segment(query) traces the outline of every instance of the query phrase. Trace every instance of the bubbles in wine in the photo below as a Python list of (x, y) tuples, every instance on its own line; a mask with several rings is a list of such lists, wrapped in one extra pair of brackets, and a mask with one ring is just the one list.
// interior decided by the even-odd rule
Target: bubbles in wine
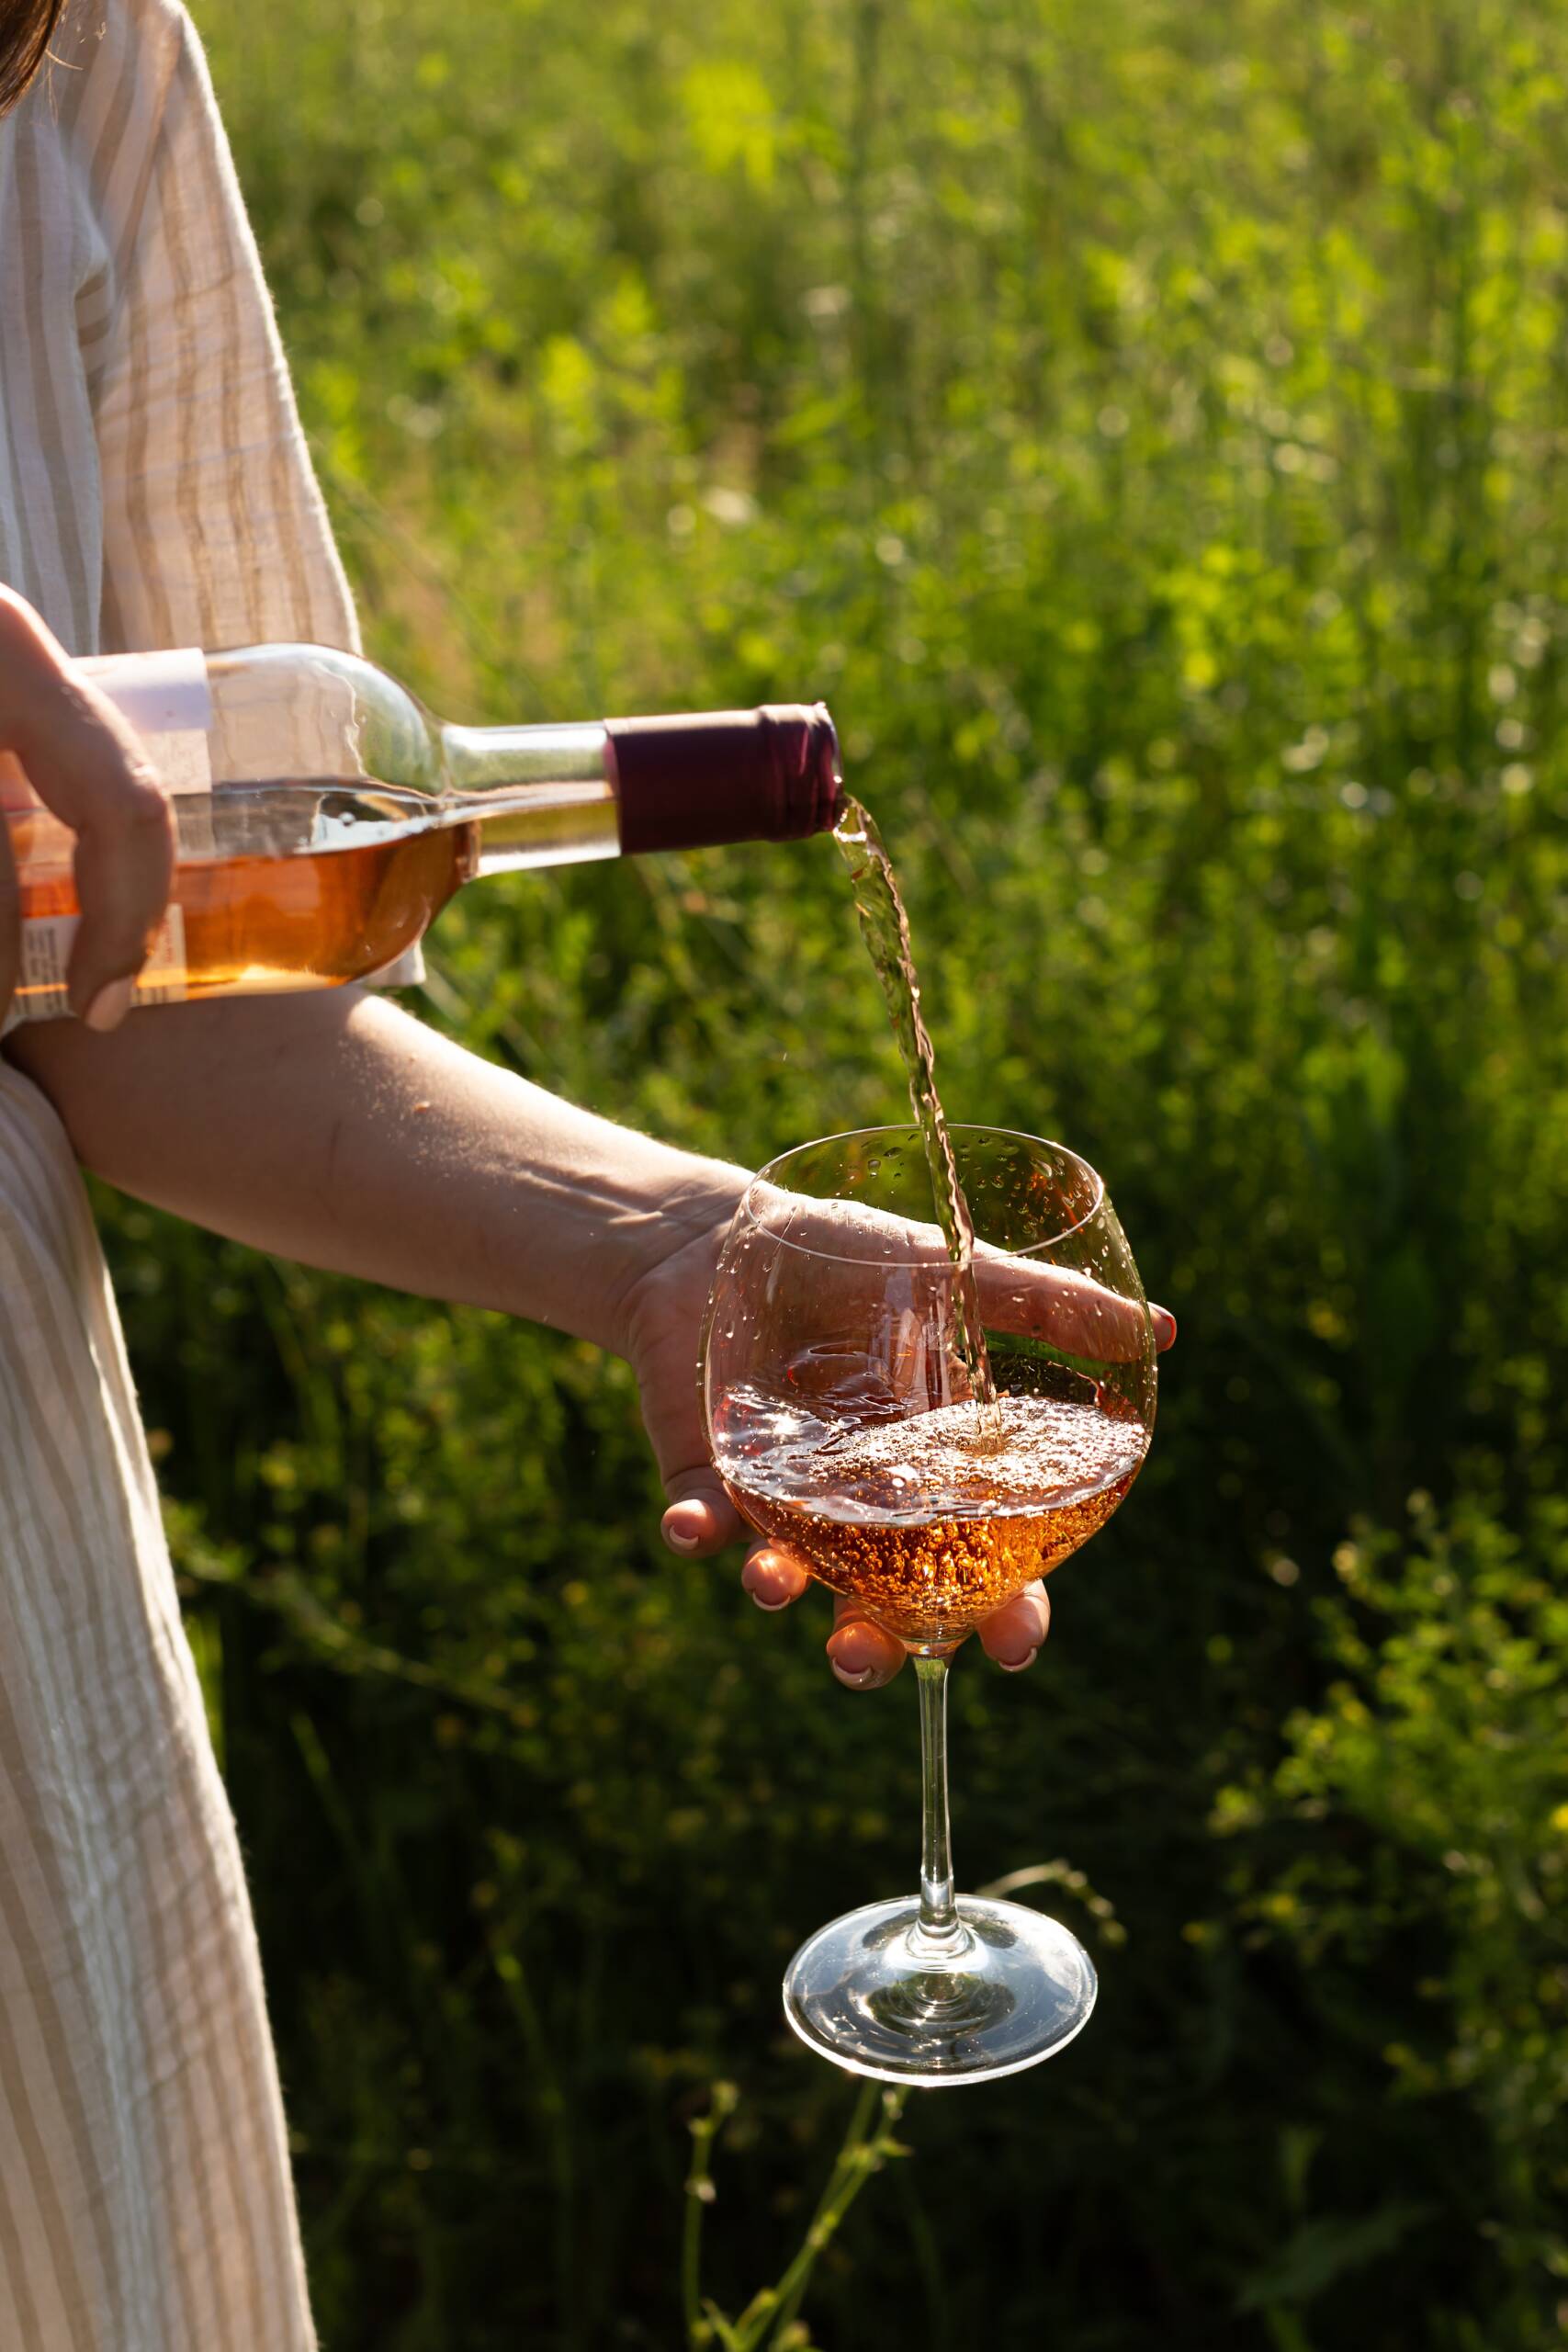
[(1142, 1462), (1147, 1437), (1142, 1424), (1096, 1405), (1035, 1396), (998, 1398), (999, 1435), (982, 1443), (972, 1404), (953, 1404), (905, 1419), (823, 1418), (799, 1398), (739, 1386), (721, 1400), (714, 1420), (716, 1463), (737, 1506), (770, 1536), (797, 1553), (823, 1582), (860, 1601), (871, 1615), (919, 1648), (948, 1648), (1025, 1585), (1054, 1567), (1101, 1527), (1124, 1495)]

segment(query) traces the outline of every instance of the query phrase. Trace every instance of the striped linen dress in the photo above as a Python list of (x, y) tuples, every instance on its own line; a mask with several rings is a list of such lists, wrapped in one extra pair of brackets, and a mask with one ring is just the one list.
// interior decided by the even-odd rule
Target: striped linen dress
[[(178, 1610), (120, 1329), (76, 1164), (44, 1095), (0, 1059), (0, 2346), (7, 2352), (296, 2352), (313, 2344), (278, 2087), (242, 1861)], [(47, 70), (0, 128), (0, 577), (28, 599), (73, 652), (304, 639), (353, 646), (355, 616), (305, 450), (278, 341), (198, 42), (173, 0), (73, 0)]]

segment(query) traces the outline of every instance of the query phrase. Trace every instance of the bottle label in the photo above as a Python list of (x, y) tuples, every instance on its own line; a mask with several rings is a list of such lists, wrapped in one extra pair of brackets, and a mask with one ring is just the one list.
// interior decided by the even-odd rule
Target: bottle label
[[(110, 700), (135, 729), (171, 795), (211, 792), (212, 779), (209, 736), (214, 715), (204, 652), (195, 650), (83, 659), (73, 665)], [(17, 757), (10, 751), (0, 751), (0, 808), (34, 807), (40, 804)]]
[[(17, 1001), (6, 1026), (18, 1020), (59, 1018), (70, 1012), (65, 982), (71, 953), (79, 924), (77, 914), (30, 917), (20, 923)], [(187, 994), (184, 910), (172, 902), (152, 939), (146, 962), (137, 981), (134, 1001), (138, 1006), (184, 1001)]]
[[(114, 704), (136, 731), (171, 795), (207, 794), (212, 786), (209, 733), (213, 715), (205, 654), (199, 648), (84, 659), (73, 665)], [(28, 917), (20, 922), (17, 994), (3, 1025), (5, 1029), (22, 1020), (59, 1018), (70, 1012), (64, 979), (79, 921), (75, 914)], [(155, 935), (135, 989), (138, 1006), (182, 1001), (186, 996), (184, 914), (177, 903), (171, 903)], [(41, 805), (21, 764), (12, 752), (0, 751), (0, 811)], [(181, 835), (186, 853), (202, 848), (200, 813), (189, 810), (181, 822)]]
[(137, 732), (171, 794), (211, 791), (212, 779), (209, 743), (213, 711), (205, 655), (199, 648), (88, 659), (73, 665), (114, 704)]

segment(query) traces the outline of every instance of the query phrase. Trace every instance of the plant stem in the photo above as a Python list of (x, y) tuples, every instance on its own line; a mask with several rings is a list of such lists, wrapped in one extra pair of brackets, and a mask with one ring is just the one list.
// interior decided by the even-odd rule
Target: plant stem
[(682, 2233), (682, 2305), (687, 2346), (699, 2348), (710, 2343), (716, 2332), (712, 2320), (703, 2314), (700, 2286), (702, 2223), (705, 2208), (713, 2202), (716, 2194), (711, 2173), (711, 2154), (714, 2139), (735, 2108), (737, 2095), (733, 2084), (716, 2082), (708, 2112), (692, 2120), (693, 2154), (684, 2187), (687, 2200)]
[[(900, 2152), (891, 2132), (903, 2109), (907, 2092), (868, 2081), (862, 2088), (824, 2192), (796, 2253), (784, 2272), (754, 2334), (741, 2336), (748, 2348), (761, 2344), (766, 2328), (768, 2346), (777, 2348), (796, 2316), (818, 2257), (831, 2240), (862, 2187), (887, 2156)], [(883, 2116), (873, 2136), (867, 2137), (880, 2098)]]
[(572, 2224), (576, 2205), (572, 2113), (554, 2064), (550, 2041), (534, 1998), (520, 1951), (493, 1934), (489, 1940), (492, 1965), (523, 2042), (544, 2129), (555, 2196), (554, 2249), (558, 2296), (574, 2343), (577, 2339), (578, 2276), (572, 2256)]

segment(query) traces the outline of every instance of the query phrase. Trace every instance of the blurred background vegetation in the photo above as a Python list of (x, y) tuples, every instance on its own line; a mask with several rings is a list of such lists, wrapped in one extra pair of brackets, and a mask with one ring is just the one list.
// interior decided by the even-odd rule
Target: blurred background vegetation
[[(1035, 1861), (1102, 1967), (1092, 2030), (1046, 2070), (906, 2111), (912, 2154), (870, 2185), (817, 2278), (807, 2312), (820, 2346), (1518, 2352), (1568, 2341), (1568, 1434), (1561, 1404), (1568, 1345), (1568, 19), (1546, 0), (712, 0), (701, 10), (518, 0), (196, 0), (371, 648), (451, 717), (564, 717), (825, 695), (907, 880), (950, 1112), (1063, 1136), (1105, 1169), (1150, 1286), (1181, 1318), (1152, 1463), (1124, 1511), (1056, 1586), (1057, 1636), (1020, 1683), (965, 1657), (954, 1680), (958, 1858), (968, 1883)], [(793, 1943), (834, 1909), (913, 1880), (913, 1693), (852, 1701), (821, 1664), (822, 1610), (764, 1622), (722, 1570), (670, 1561), (625, 1370), (570, 1342), (269, 1263), (105, 1200), (201, 1665), (256, 1892), (323, 2338), (332, 2352), (673, 2346), (689, 2123), (721, 2075), (739, 2086), (708, 2224), (710, 2290), (731, 2306), (784, 2267), (853, 2098), (786, 2038), (776, 1987)], [(441, 919), (428, 1012), (479, 1050), (613, 1115), (740, 1159), (899, 1110), (900, 1080), (831, 848), (820, 842), (490, 885)]]

